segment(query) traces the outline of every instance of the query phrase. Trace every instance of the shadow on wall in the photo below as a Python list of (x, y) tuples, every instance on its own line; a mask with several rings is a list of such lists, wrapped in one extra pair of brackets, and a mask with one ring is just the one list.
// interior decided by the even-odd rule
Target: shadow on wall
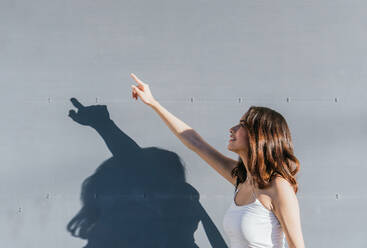
[(81, 191), (82, 209), (68, 222), (67, 229), (73, 236), (88, 240), (86, 248), (117, 248), (128, 247), (133, 248), (148, 247), (161, 248), (165, 247), (186, 248), (199, 247), (195, 244), (194, 235), (200, 220), (212, 247), (227, 247), (223, 238), (199, 201), (199, 192), (185, 181), (185, 171), (178, 155), (173, 152), (153, 147), (149, 148), (142, 148), (116, 126), (114, 122), (109, 118), (107, 107), (103, 105), (84, 106), (74, 98), (70, 100), (79, 111), (70, 110), (69, 115), (77, 123), (94, 128), (102, 137), (113, 156), (101, 164), (94, 174), (84, 180)]

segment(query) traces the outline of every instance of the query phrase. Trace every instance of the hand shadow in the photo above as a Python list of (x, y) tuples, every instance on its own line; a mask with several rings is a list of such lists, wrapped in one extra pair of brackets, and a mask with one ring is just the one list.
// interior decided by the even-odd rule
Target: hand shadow
[(200, 220), (212, 247), (227, 247), (220, 233), (199, 201), (199, 192), (186, 182), (184, 167), (178, 155), (173, 152), (154, 147), (142, 148), (116, 126), (114, 122), (109, 118), (107, 107), (103, 105), (84, 106), (74, 98), (70, 100), (79, 111), (70, 110), (69, 115), (73, 120), (82, 125), (91, 126), (100, 134), (113, 156), (105, 161), (96, 169), (95, 173), (84, 180), (81, 191), (82, 208), (70, 221), (67, 226), (67, 230), (74, 236), (88, 241), (86, 248), (147, 248), (151, 247), (158, 248), (196, 248), (194, 235)]

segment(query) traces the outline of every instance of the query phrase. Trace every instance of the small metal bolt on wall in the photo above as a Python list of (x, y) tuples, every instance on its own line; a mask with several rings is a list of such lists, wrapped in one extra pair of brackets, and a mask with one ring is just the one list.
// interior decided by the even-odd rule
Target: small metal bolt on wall
[(337, 200), (341, 198), (341, 194), (340, 193), (336, 193), (336, 198)]

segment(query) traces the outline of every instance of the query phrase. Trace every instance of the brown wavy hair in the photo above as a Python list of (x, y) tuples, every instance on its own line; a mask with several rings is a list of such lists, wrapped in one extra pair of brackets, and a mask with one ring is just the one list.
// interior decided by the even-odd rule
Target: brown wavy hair
[[(267, 107), (251, 106), (245, 114), (241, 126), (247, 129), (248, 133), (249, 141), (248, 159), (249, 163), (247, 167), (260, 189), (268, 188), (274, 175), (278, 174), (288, 181), (293, 187), (296, 194), (298, 190), (298, 184), (296, 179), (296, 175), (300, 168), (300, 164), (293, 151), (293, 146), (289, 128), (283, 116), (279, 113)], [(237, 165), (232, 171), (232, 177), (236, 177), (236, 190), (240, 183), (246, 181), (247, 177), (247, 170), (240, 156)]]

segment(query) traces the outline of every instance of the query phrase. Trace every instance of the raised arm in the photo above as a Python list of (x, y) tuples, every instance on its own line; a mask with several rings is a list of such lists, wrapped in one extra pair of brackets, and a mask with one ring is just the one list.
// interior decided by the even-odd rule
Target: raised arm
[(174, 134), (181, 142), (191, 150), (195, 152), (214, 169), (228, 181), (235, 186), (236, 178), (231, 178), (231, 171), (237, 165), (237, 161), (225, 156), (210, 145), (192, 128), (184, 122), (175, 116), (166, 109), (157, 101), (156, 101), (152, 95), (148, 84), (144, 83), (133, 74), (131, 74), (132, 78), (138, 83), (138, 86), (132, 85), (133, 93), (132, 91), (132, 96), (137, 100), (139, 96), (143, 102), (154, 109)]

